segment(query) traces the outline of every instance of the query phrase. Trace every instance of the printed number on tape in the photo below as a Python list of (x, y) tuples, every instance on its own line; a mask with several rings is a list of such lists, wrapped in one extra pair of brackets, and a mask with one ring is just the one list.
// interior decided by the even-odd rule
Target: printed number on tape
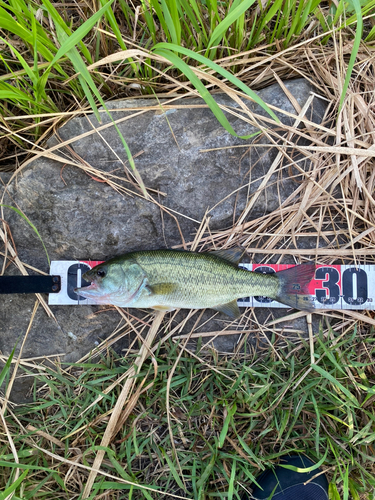
[[(336, 309), (375, 310), (375, 265), (361, 265), (357, 267), (350, 265), (318, 265), (315, 274), (315, 278), (311, 282), (309, 288), (311, 295), (315, 296), (315, 303), (316, 309)], [(49, 295), (49, 305), (56, 305), (95, 304), (92, 300), (79, 296), (74, 292), (74, 288), (89, 285), (81, 276), (87, 271), (103, 261), (52, 261), (50, 274), (61, 276), (61, 289), (59, 293)], [(239, 307), (280, 307), (287, 308), (289, 307), (266, 297), (246, 297), (238, 301)], [(258, 264), (241, 264), (242, 267), (250, 271), (266, 273), (277, 272), (293, 266), (288, 265)]]

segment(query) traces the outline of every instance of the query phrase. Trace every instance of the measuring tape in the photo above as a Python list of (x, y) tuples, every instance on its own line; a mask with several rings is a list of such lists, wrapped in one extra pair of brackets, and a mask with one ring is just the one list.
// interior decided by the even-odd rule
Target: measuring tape
[[(357, 266), (349, 265), (317, 265), (314, 278), (309, 285), (309, 293), (315, 297), (315, 309), (334, 310), (375, 310), (375, 265), (361, 265)], [(74, 292), (74, 288), (91, 284), (81, 278), (84, 273), (103, 261), (51, 261), (51, 275), (57, 275), (61, 277), (61, 290), (57, 293), (49, 294), (49, 305), (62, 305), (95, 304), (92, 300), (80, 297)], [(266, 297), (248, 297), (238, 300), (239, 307), (267, 307), (288, 308), (290, 307)], [(282, 264), (243, 264), (239, 266), (253, 272), (270, 273), (284, 270), (294, 266)]]

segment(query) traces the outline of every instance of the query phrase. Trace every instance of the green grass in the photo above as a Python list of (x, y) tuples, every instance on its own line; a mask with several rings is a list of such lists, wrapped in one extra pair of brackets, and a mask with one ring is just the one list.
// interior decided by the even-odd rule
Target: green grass
[[(374, 499), (375, 475), (374, 459), (375, 417), (374, 332), (365, 326), (347, 330), (342, 337), (330, 330), (316, 339), (313, 365), (307, 344), (296, 350), (293, 344), (269, 350), (226, 358), (201, 353), (197, 345), (198, 358), (185, 350), (175, 367), (180, 348), (173, 343), (162, 346), (156, 355), (157, 371), (149, 360), (143, 366), (138, 382), (151, 387), (141, 395), (125, 424), (108, 448), (92, 491), (92, 499), (106, 493), (107, 498), (159, 498), (172, 494), (195, 499), (238, 499), (260, 471), (272, 466), (286, 452), (302, 452), (323, 465), (330, 480), (330, 499)], [(66, 119), (57, 114), (88, 107), (95, 111), (109, 99), (128, 96), (128, 84), (139, 84), (137, 95), (160, 95), (166, 90), (180, 93), (197, 90), (228, 133), (237, 135), (210, 94), (212, 90), (235, 89), (244, 97), (255, 99), (252, 77), (247, 76), (258, 57), (275, 55), (304, 43), (334, 52), (337, 36), (343, 44), (353, 42), (353, 49), (341, 59), (347, 63), (341, 94), (333, 105), (342, 107), (348, 86), (361, 77), (356, 53), (362, 45), (366, 54), (373, 49), (375, 0), (330, 3), (319, 0), (275, 0), (265, 5), (253, 0), (235, 0), (229, 2), (186, 0), (139, 0), (137, 11), (125, 0), (75, 6), (44, 0), (0, 0), (0, 122), (2, 138), (9, 141), (8, 154), (28, 155), (31, 145), (52, 134), (52, 127)], [(115, 406), (120, 390), (118, 385), (105, 396), (104, 392), (132, 363), (132, 358), (120, 359), (111, 352), (104, 358), (68, 368), (59, 366), (36, 377), (46, 388), (34, 392), (35, 404), (6, 409), (0, 441), (0, 500), (14, 494), (13, 499), (79, 499), (107, 424), (106, 414)], [(141, 189), (146, 193), (125, 140), (123, 146)], [(10, 360), (0, 375), (0, 383), (9, 378)], [(143, 59), (127, 51), (135, 48), (142, 50)], [(275, 119), (272, 110), (258, 100), (271, 119)], [(173, 412), (168, 420), (167, 407)], [(267, 79), (257, 85), (269, 85)], [(92, 406), (100, 394), (104, 397)]]
[[(161, 49), (171, 63), (161, 68), (150, 66), (128, 57), (119, 73), (129, 81), (139, 81), (145, 93), (152, 93), (152, 87), (171, 76), (188, 80), (205, 99), (204, 82), (198, 85), (191, 68), (203, 63), (203, 72), (213, 70), (219, 79), (228, 79), (228, 73), (219, 65), (212, 65), (215, 59), (236, 55), (265, 44), (269, 53), (289, 47), (303, 39), (306, 28), (314, 22), (319, 33), (358, 23), (356, 46), (352, 53), (354, 58), (362, 35), (361, 18), (374, 13), (375, 4), (373, 0), (361, 7), (358, 0), (353, 0), (350, 4), (340, 1), (337, 11), (327, 9), (326, 3), (319, 0), (276, 0), (262, 8), (253, 0), (235, 0), (231, 2), (184, 0), (142, 1), (137, 16), (126, 2), (101, 1), (101, 8), (94, 13), (89, 9), (79, 9), (71, 18), (61, 3), (56, 6), (49, 0), (30, 1), (26, 0), (0, 0), (1, 59), (4, 65), (0, 75), (0, 109), (3, 117), (26, 116), (12, 122), (12, 131), (16, 132), (31, 124), (25, 118), (30, 115), (63, 111), (80, 103), (89, 104), (97, 114), (97, 104), (103, 104), (115, 90), (101, 74), (88, 72), (87, 66), (117, 51), (132, 48), (134, 39), (138, 47), (158, 53)], [(230, 80), (232, 85), (250, 93), (251, 89), (232, 75)], [(229, 132), (235, 133), (222, 119), (223, 115), (209, 102), (211, 108)], [(38, 126), (39, 118), (35, 118), (34, 139), (38, 138), (46, 128)], [(11, 138), (22, 145), (22, 137)], [(373, 38), (373, 28), (368, 34), (369, 41)], [(350, 64), (348, 75), (352, 70), (353, 60)], [(235, 70), (235, 63), (230, 70)]]
[[(323, 40), (327, 44), (334, 29), (344, 30), (346, 25), (357, 26), (355, 41), (342, 92), (340, 107), (346, 94), (362, 35), (362, 16), (374, 15), (375, 7), (374, 0), (361, 7), (359, 0), (352, 0), (349, 4), (341, 1), (337, 10), (333, 7), (329, 10), (322, 0), (277, 0), (262, 7), (254, 0), (234, 0), (230, 2), (183, 0), (142, 1), (136, 14), (125, 1), (101, 0), (100, 9), (73, 9), (75, 15), (68, 14), (71, 10), (47, 0), (0, 0), (0, 56), (3, 66), (0, 76), (0, 113), (2, 117), (4, 138), (12, 142), (14, 151), (22, 155), (32, 141), (37, 140), (51, 128), (50, 120), (42, 120), (41, 116), (89, 105), (99, 119), (98, 104), (106, 109), (105, 102), (112, 95), (121, 96), (122, 89), (103, 75), (111, 68), (105, 67), (101, 73), (86, 69), (89, 65), (119, 51), (124, 52), (119, 60), (118, 75), (130, 82), (138, 82), (144, 93), (149, 94), (169, 80), (184, 80), (201, 95), (224, 128), (233, 135), (237, 135), (221, 110), (207, 91), (206, 73), (216, 77), (215, 84), (219, 87), (226, 82), (260, 104), (271, 117), (277, 121), (273, 112), (257, 97), (244, 80), (235, 77), (237, 56), (260, 45), (265, 46), (270, 54), (292, 46), (304, 38), (305, 29), (315, 23), (317, 33), (330, 32)], [(143, 194), (147, 197), (144, 185), (125, 140), (117, 129), (134, 176)], [(134, 47), (134, 42), (147, 55), (143, 61), (135, 60), (126, 50)], [(213, 61), (223, 57), (234, 57), (233, 64), (227, 69)], [(152, 53), (164, 57), (164, 65), (153, 61)], [(367, 35), (368, 40), (373, 40), (373, 28)], [(199, 64), (200, 72), (194, 71)]]
[[(201, 354), (198, 344), (195, 352), (204, 362), (184, 351), (174, 372), (168, 397), (172, 415), (171, 422), (172, 446), (167, 417), (167, 380), (180, 350), (172, 341), (156, 353), (157, 371), (156, 376), (151, 362), (146, 362), (138, 376), (146, 384), (153, 382), (152, 387), (140, 396), (131, 415), (108, 449), (102, 469), (108, 476), (98, 475), (93, 490), (97, 495), (106, 491), (109, 498), (126, 498), (115, 495), (122, 491), (131, 498), (162, 498), (165, 492), (189, 498), (239, 498), (264, 468), (272, 466), (280, 456), (290, 453), (304, 453), (317, 463), (323, 462), (330, 481), (331, 498), (372, 498), (375, 485), (374, 470), (375, 410), (373, 405), (375, 376), (373, 369), (375, 349), (373, 332), (355, 332), (341, 337), (329, 329), (329, 340), (320, 335), (315, 344), (315, 365), (310, 366), (310, 352), (305, 344), (298, 351), (290, 344), (278, 349), (278, 359), (270, 349), (261, 355), (248, 354), (225, 358)], [(13, 482), (15, 465), (10, 447), (2, 440), (0, 450), (0, 465), (4, 467), (0, 487), (4, 489), (14, 487), (14, 499), (55, 498), (81, 498), (81, 484), (88, 472), (83, 468), (70, 470), (61, 457), (89, 468), (100, 443), (107, 422), (102, 416), (114, 406), (119, 392), (118, 386), (96, 404), (90, 407), (94, 400), (132, 364), (132, 358), (120, 359), (109, 352), (106, 358), (70, 367), (68, 372), (48, 370), (45, 375), (36, 377), (46, 386), (33, 405), (16, 407), (6, 417), (8, 428), (13, 431), (13, 439), (24, 476), (20, 485)], [(35, 432), (42, 431), (63, 443), (63, 448)], [(27, 425), (32, 425), (37, 431), (29, 431)]]

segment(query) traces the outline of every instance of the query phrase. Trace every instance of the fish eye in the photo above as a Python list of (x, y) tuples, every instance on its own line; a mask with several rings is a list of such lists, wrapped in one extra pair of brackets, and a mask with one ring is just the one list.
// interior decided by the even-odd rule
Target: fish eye
[(106, 273), (104, 270), (100, 269), (99, 269), (96, 274), (97, 274), (98, 277), (103, 277), (107, 274)]

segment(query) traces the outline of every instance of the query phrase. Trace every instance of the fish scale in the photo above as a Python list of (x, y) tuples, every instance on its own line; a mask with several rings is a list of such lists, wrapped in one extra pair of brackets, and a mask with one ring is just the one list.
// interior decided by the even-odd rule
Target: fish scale
[[(182, 265), (178, 262), (181, 254), (172, 257), (165, 251), (164, 258), (158, 261), (154, 260), (153, 254), (143, 254), (134, 258), (145, 271), (148, 276), (150, 286), (164, 281), (168, 276), (168, 281), (177, 285), (179, 297), (189, 299), (196, 297), (198, 300), (207, 299), (207, 294), (214, 295), (214, 304), (220, 296), (226, 302), (233, 300), (233, 295), (243, 296), (251, 293), (255, 295), (263, 295), (269, 293), (276, 295), (279, 287), (277, 278), (270, 275), (261, 275), (244, 271), (211, 254), (208, 259), (206, 254), (188, 254), (187, 264)], [(188, 278), (189, 287), (184, 286)], [(206, 307), (210, 307), (207, 302)]]

